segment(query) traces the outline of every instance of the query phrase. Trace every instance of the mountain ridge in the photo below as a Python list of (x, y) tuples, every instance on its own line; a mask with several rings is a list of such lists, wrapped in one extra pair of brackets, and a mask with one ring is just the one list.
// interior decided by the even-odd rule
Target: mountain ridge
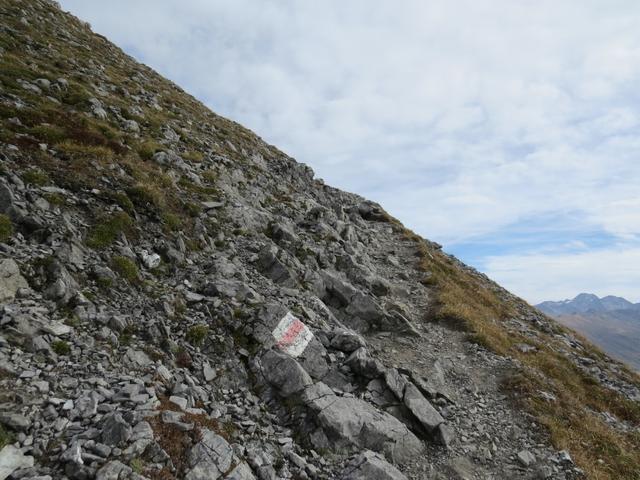
[(595, 295), (582, 293), (573, 299), (556, 302), (550, 301), (539, 303), (536, 307), (547, 314), (555, 318), (561, 323), (579, 332), (613, 356), (627, 363), (636, 371), (640, 371), (640, 351), (637, 347), (640, 343), (640, 303), (633, 303), (621, 297), (611, 295), (599, 298)]
[(640, 303), (633, 303), (622, 297), (608, 295), (600, 298), (596, 295), (588, 293), (581, 293), (572, 299), (568, 299), (560, 301), (545, 301), (540, 303), (535, 306), (546, 313), (566, 314), (583, 313), (592, 311), (635, 310), (640, 311)]
[(323, 184), (311, 171), (237, 123), (216, 115), (172, 83), (130, 57), (50, 1), (0, 1), (0, 314), (0, 462), (10, 478), (130, 479), (215, 478), (515, 478), (633, 478), (639, 469), (637, 428), (640, 421), (640, 380), (623, 366), (487, 278), (409, 230), (377, 204)]

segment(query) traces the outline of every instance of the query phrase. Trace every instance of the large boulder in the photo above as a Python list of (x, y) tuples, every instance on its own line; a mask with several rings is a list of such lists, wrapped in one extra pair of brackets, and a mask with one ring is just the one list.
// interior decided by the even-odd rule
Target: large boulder
[(14, 299), (17, 291), (21, 288), (28, 288), (28, 283), (20, 273), (19, 267), (15, 261), (11, 259), (5, 259), (0, 261), (0, 302), (6, 302)]
[(352, 328), (359, 331), (366, 331), (377, 328), (387, 316), (383, 309), (372, 296), (365, 294), (356, 288), (336, 273), (324, 270), (320, 274), (323, 282), (324, 292), (318, 292), (324, 303), (336, 311), (340, 313), (341, 319)]
[(394, 394), (409, 410), (422, 426), (429, 434), (434, 435), (439, 426), (444, 423), (444, 419), (440, 414), (423, 395), (418, 388), (396, 369), (391, 368), (386, 371), (384, 377), (387, 386)]
[(328, 446), (335, 449), (348, 449), (349, 447), (364, 448), (384, 453), (391, 460), (398, 463), (406, 463), (421, 453), (423, 449), (423, 444), (404, 424), (394, 417), (377, 409), (372, 405), (360, 399), (353, 397), (342, 397), (335, 395), (331, 389), (323, 383), (319, 382), (305, 390), (302, 396), (304, 402), (315, 415), (317, 423), (322, 429), (328, 440)]
[(301, 365), (292, 357), (284, 353), (274, 350), (269, 350), (262, 355), (260, 361), (260, 365), (262, 373), (267, 382), (276, 388), (282, 396), (288, 397), (295, 393), (302, 391), (305, 387), (313, 383), (311, 378)]

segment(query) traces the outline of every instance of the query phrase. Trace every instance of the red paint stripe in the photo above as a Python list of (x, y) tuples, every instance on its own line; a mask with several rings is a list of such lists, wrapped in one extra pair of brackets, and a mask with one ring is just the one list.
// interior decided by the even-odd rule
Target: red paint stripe
[(277, 343), (278, 347), (283, 347), (291, 345), (296, 339), (300, 333), (304, 328), (304, 324), (300, 320), (296, 319), (295, 320), (284, 333), (282, 337)]

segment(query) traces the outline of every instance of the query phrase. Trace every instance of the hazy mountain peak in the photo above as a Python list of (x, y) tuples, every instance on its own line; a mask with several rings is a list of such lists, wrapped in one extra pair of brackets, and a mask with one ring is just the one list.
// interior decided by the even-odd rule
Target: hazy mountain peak
[(601, 298), (594, 294), (590, 293), (580, 293), (573, 298), (560, 301), (545, 301), (535, 306), (544, 312), (552, 315), (561, 314), (572, 314), (590, 312), (598, 312), (631, 309), (639, 308), (640, 306), (629, 301), (622, 297), (610, 295)]
[(593, 294), (582, 293), (570, 300), (542, 302), (535, 307), (555, 318), (563, 324), (580, 332), (610, 354), (626, 362), (634, 368), (640, 371), (640, 355), (636, 346), (640, 343), (640, 304), (635, 304), (622, 297), (610, 295), (600, 298)]

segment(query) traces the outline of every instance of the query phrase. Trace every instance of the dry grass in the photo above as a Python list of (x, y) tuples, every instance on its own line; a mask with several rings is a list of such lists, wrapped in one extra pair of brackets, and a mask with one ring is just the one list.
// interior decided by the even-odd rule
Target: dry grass
[[(158, 470), (149, 470), (144, 473), (153, 480), (175, 480), (184, 478), (188, 467), (188, 450), (201, 439), (202, 430), (207, 429), (216, 433), (232, 443), (233, 426), (229, 424), (221, 424), (218, 420), (211, 418), (205, 414), (183, 413), (182, 421), (194, 424), (193, 430), (185, 432), (179, 429), (174, 425), (162, 423), (161, 415), (150, 418), (149, 422), (154, 432), (154, 437), (163, 449), (169, 456), (176, 470), (172, 472), (165, 468)], [(160, 397), (159, 411), (170, 411), (183, 412), (180, 408), (165, 397)]]

